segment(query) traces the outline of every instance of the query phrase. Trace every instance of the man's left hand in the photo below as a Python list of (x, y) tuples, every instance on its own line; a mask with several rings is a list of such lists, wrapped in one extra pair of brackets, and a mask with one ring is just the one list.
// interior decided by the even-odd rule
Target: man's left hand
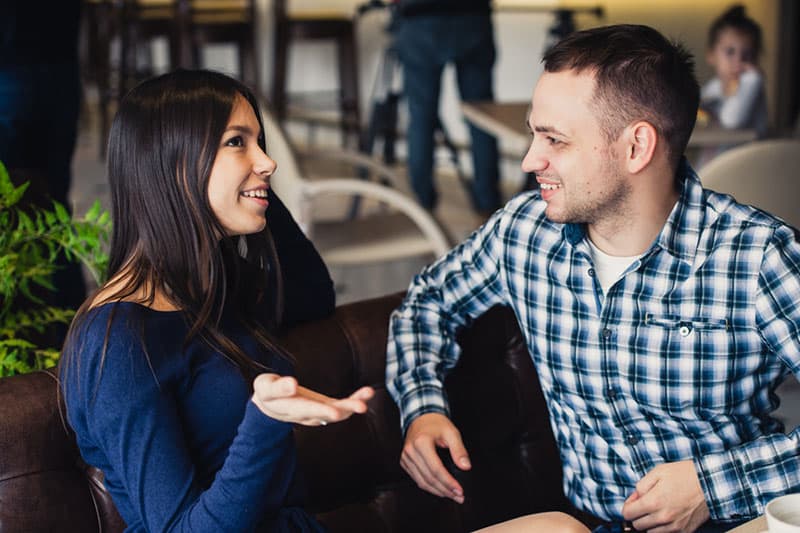
[(682, 532), (693, 532), (709, 519), (710, 515), (700, 483), (692, 460), (660, 464), (646, 474), (636, 485), (636, 491), (625, 501), (622, 511), (625, 519), (633, 522), (633, 526), (638, 530), (653, 533)]

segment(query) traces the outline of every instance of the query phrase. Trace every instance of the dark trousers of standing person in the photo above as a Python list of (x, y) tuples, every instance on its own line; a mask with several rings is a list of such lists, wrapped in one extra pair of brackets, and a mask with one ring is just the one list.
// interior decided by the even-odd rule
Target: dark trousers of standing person
[[(68, 195), (71, 183), (71, 164), (76, 142), (81, 96), (79, 69), (76, 57), (75, 62), (31, 65), (0, 65), (0, 157), (15, 181), (34, 180), (22, 200), (26, 203), (52, 208), (51, 200), (59, 202), (69, 210)], [(81, 266), (62, 257), (59, 261), (53, 282), (58, 291), (42, 295), (49, 304), (65, 308), (77, 309), (84, 300), (86, 291)]]
[[(412, 187), (421, 205), (429, 210), (436, 206), (437, 194), (433, 181), (434, 132), (437, 122), (442, 73), (445, 65), (452, 62), (455, 66), (460, 97), (464, 100), (493, 100), (493, 83), (492, 70), (495, 59), (494, 37), (491, 16), (482, 14), (440, 15), (436, 14), (400, 18), (395, 29), (395, 46), (403, 68), (404, 90), (409, 112), (408, 139), (408, 166)], [(501, 205), (498, 183), (498, 149), (495, 137), (469, 125), (473, 166), (472, 202), (476, 210), (485, 213), (493, 211)]]

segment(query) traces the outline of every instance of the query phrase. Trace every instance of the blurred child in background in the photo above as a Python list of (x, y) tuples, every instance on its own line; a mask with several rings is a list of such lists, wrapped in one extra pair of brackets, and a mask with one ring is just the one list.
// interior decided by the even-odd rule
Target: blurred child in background
[(714, 69), (716, 76), (703, 86), (701, 92), (701, 107), (711, 115), (711, 120), (717, 122), (724, 128), (744, 128), (756, 130), (759, 138), (766, 134), (767, 124), (767, 113), (763, 74), (758, 66), (758, 59), (762, 49), (762, 38), (761, 29), (757, 23), (745, 13), (745, 8), (740, 5), (734, 5), (714, 21), (709, 30), (706, 60)]

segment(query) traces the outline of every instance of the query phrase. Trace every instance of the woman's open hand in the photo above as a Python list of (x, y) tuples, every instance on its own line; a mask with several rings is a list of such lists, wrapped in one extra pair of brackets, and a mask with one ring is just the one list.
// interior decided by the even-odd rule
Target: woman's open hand
[(355, 413), (364, 413), (367, 409), (366, 401), (374, 396), (374, 390), (367, 386), (358, 389), (347, 398), (335, 399), (300, 386), (294, 377), (282, 377), (276, 374), (265, 373), (258, 375), (254, 381), (254, 392), (252, 400), (264, 414), (278, 420), (310, 426), (326, 425), (330, 423), (343, 421)]

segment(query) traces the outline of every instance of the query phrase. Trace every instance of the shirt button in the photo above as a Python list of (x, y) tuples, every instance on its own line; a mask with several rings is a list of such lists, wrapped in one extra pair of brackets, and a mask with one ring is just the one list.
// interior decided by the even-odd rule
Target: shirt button
[(631, 446), (635, 445), (639, 442), (639, 438), (634, 435), (629, 435), (626, 439), (627, 444), (631, 445)]
[(588, 270), (588, 274), (590, 277), (594, 277), (595, 275), (595, 270), (593, 268), (589, 268)]
[(611, 338), (613, 333), (611, 329), (609, 328), (603, 328), (602, 332), (601, 333), (602, 337), (607, 340)]
[(680, 326), (679, 331), (679, 332), (682, 337), (686, 337), (690, 334), (692, 329), (690, 325), (684, 324)]

